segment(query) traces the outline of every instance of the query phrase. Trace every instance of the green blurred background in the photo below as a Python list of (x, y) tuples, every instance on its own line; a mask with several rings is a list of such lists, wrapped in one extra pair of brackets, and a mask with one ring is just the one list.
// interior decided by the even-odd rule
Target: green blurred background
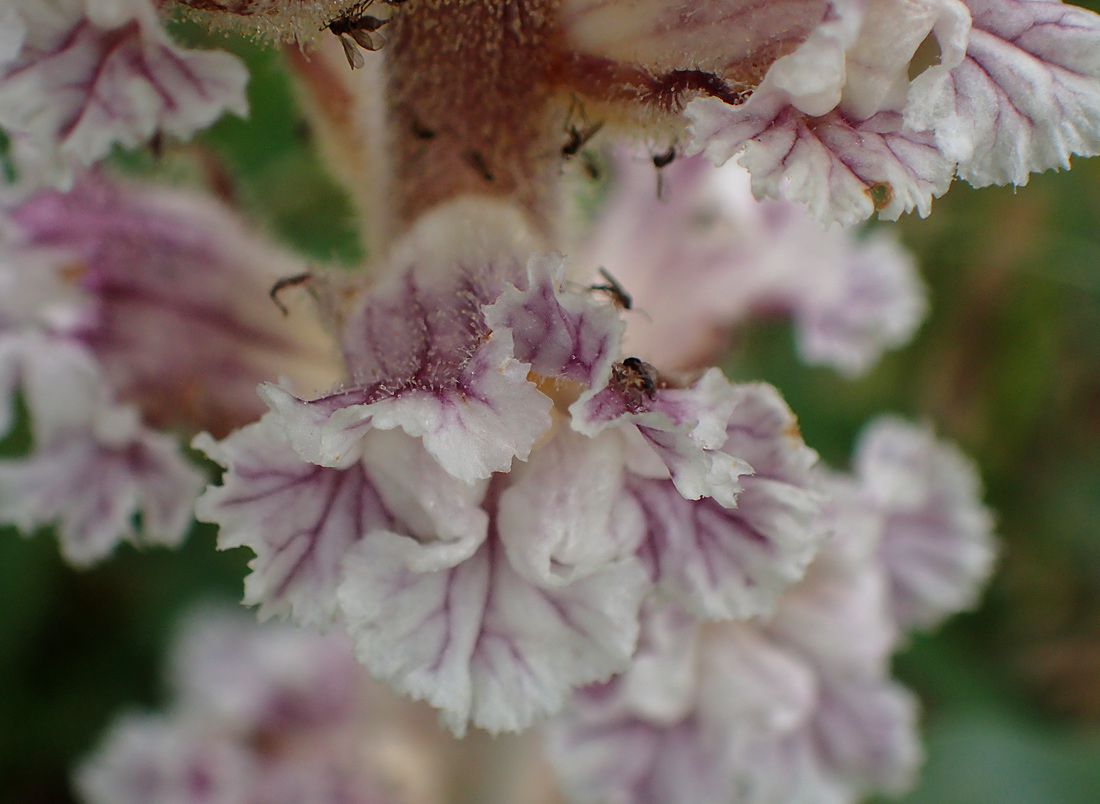
[[(1036, 176), (1026, 188), (974, 190), (960, 183), (935, 204), (933, 216), (893, 225), (920, 262), (932, 296), (932, 314), (910, 347), (890, 355), (867, 377), (852, 383), (827, 370), (806, 369), (796, 359), (789, 327), (769, 324), (745, 333), (726, 368), (735, 379), (765, 379), (778, 385), (800, 418), (806, 440), (833, 466), (843, 467), (860, 426), (879, 412), (893, 412), (932, 422), (941, 435), (957, 441), (980, 465), (1003, 545), (998, 570), (979, 611), (954, 618), (935, 635), (919, 637), (896, 661), (897, 675), (921, 696), (928, 757), (919, 788), (902, 801), (911, 804), (1083, 804), (1100, 801), (1100, 160), (1080, 160), (1071, 173)], [(0, 711), (0, 802), (43, 804), (69, 803), (68, 772), (121, 709), (160, 706), (162, 659), (176, 617), (197, 599), (239, 600), (249, 551), (215, 552), (213, 529), (199, 526), (181, 551), (126, 549), (94, 570), (76, 573), (61, 562), (51, 533), (22, 538), (12, 531), (0, 531)], [(296, 110), (278, 52), (233, 40), (227, 46), (246, 56), (253, 70), (251, 120), (224, 120), (199, 139), (197, 147), (217, 156), (237, 204), (273, 235), (318, 261), (352, 264), (362, 255), (348, 205), (311, 154), (309, 128)], [(118, 156), (119, 167), (139, 173), (188, 173), (189, 149), (172, 146), (159, 161), (147, 153)], [(9, 455), (26, 447), (19, 433), (0, 446)], [(180, 27), (183, 37), (202, 37), (193, 29)]]

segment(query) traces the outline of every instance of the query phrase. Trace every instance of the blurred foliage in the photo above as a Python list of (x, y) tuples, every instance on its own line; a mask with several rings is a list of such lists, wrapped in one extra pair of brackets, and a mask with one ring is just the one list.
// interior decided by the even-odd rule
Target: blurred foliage
[[(999, 570), (979, 612), (956, 618), (937, 634), (920, 636), (897, 661), (897, 673), (923, 700), (928, 760), (919, 788), (903, 800), (909, 804), (1081, 804), (1100, 800), (1100, 160), (1082, 160), (1072, 173), (1036, 176), (1026, 188), (973, 190), (961, 184), (937, 202), (929, 220), (907, 219), (894, 227), (918, 256), (932, 296), (932, 314), (912, 345), (887, 357), (870, 375), (855, 382), (797, 363), (788, 327), (770, 324), (742, 333), (727, 368), (733, 377), (767, 379), (780, 387), (800, 419), (806, 439), (831, 465), (843, 467), (861, 425), (886, 411), (931, 421), (942, 436), (956, 440), (980, 465), (1003, 540)], [(165, 646), (175, 618), (197, 598), (239, 599), (248, 552), (217, 553), (211, 528), (199, 525), (181, 552), (124, 550), (96, 569), (76, 573), (61, 562), (51, 534), (0, 536), (0, 690), (0, 803), (53, 804), (70, 801), (67, 774), (121, 709), (158, 705)], [(251, 121), (225, 119), (191, 145), (167, 143), (161, 154), (119, 155), (118, 166), (137, 175), (171, 176), (218, 192), (291, 247), (318, 261), (353, 265), (363, 254), (350, 205), (323, 169), (309, 145), (309, 126), (294, 110), (293, 93), (277, 51), (233, 40), (252, 68)], [(6, 455), (25, 448), (25, 434), (1, 445)], [(184, 26), (183, 36), (199, 40), (207, 36)]]

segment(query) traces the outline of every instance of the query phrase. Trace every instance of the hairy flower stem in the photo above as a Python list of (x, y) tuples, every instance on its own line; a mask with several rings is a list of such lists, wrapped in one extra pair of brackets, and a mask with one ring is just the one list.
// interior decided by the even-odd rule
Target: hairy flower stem
[(551, 238), (556, 232), (561, 147), (565, 137), (563, 125), (568, 103), (556, 93), (548, 80), (555, 47), (558, 0), (505, 0), (489, 3), (479, 0), (408, 0), (387, 28), (386, 60), (388, 105), (394, 182), (389, 199), (398, 232), (427, 211), (453, 198), (469, 194), (505, 199), (519, 206), (536, 230)]

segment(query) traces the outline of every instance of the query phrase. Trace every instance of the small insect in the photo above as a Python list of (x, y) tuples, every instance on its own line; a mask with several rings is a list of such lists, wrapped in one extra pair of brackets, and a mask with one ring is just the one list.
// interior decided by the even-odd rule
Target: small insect
[(426, 141), (434, 139), (438, 133), (436, 130), (424, 124), (414, 117), (410, 124), (410, 130), (415, 138)]
[(677, 155), (675, 147), (671, 147), (665, 152), (653, 156), (652, 161), (655, 167), (659, 170), (667, 166), (673, 162)]
[(663, 173), (663, 169), (673, 162), (677, 156), (675, 146), (671, 146), (667, 151), (651, 156), (652, 162), (657, 171), (657, 183), (656, 192), (658, 200), (663, 202), (667, 200), (667, 196)]
[(594, 291), (602, 291), (608, 295), (617, 308), (624, 310), (631, 310), (633, 302), (631, 296), (625, 291), (621, 285), (602, 265), (597, 271), (607, 284), (599, 284), (590, 286), (589, 290)]
[[(383, 18), (366, 13), (376, 0), (362, 0), (348, 9), (339, 16), (329, 21), (324, 27), (339, 38), (349, 65), (353, 70), (363, 67), (365, 63), (363, 56), (358, 48), (373, 52), (379, 50), (384, 43), (371, 35), (390, 21), (389, 17)], [(391, 2), (386, 5), (395, 4)]]
[(603, 120), (580, 128), (571, 123), (568, 128), (568, 140), (561, 148), (561, 157), (570, 158), (578, 154), (599, 132), (604, 125)]
[(656, 390), (662, 385), (655, 367), (635, 357), (628, 357), (612, 368), (612, 380), (623, 393), (624, 402), (628, 410), (636, 412), (643, 407), (645, 399), (652, 400), (655, 396)]
[(289, 314), (289, 310), (279, 297), (279, 294), (287, 288), (294, 287), (308, 282), (313, 279), (313, 274), (308, 272), (304, 273), (282, 278), (276, 281), (269, 290), (269, 297), (285, 316)]
[(482, 154), (477, 151), (471, 150), (465, 153), (465, 157), (470, 165), (485, 181), (490, 182), (494, 181), (494, 175), (485, 160)]
[(599, 162), (596, 156), (589, 151), (583, 151), (580, 155), (584, 171), (588, 178), (593, 181), (597, 181), (601, 178), (602, 170)]

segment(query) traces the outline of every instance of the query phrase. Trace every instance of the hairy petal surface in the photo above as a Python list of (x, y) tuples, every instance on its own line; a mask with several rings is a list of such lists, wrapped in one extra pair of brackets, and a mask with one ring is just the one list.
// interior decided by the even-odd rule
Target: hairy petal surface
[(1090, 11), (1050, 0), (969, 0), (973, 24), (961, 63), (933, 67), (914, 80), (906, 113), (908, 126), (935, 131), (937, 146), (958, 165), (958, 175), (978, 187), (993, 184), (1026, 184), (1030, 173), (1069, 167), (1071, 155), (1094, 156), (1100, 151), (1100, 16)]
[(494, 472), (507, 471), (514, 457), (526, 459), (535, 440), (549, 427), (551, 401), (526, 379), (530, 366), (514, 358), (511, 333), (489, 331), (480, 308), (496, 299), (502, 288), (501, 275), (513, 276), (514, 265), (467, 267), (461, 264), (448, 266), (446, 276), (416, 265), (401, 272), (384, 287), (370, 291), (344, 332), (344, 352), (351, 379), (345, 388), (307, 403), (274, 384), (262, 387), (261, 395), (284, 422), (294, 447), (304, 459), (323, 465), (347, 467), (359, 459), (363, 436), (372, 429), (400, 429), (423, 440), (426, 449), (454, 476), (466, 482), (484, 479)]
[(486, 324), (494, 333), (503, 330), (511, 332), (515, 357), (541, 376), (570, 380), (588, 387), (598, 386), (608, 382), (613, 360), (618, 356), (623, 324), (613, 306), (597, 303), (583, 294), (563, 292), (562, 285), (565, 275), (565, 260), (559, 255), (538, 255), (531, 258), (527, 267), (527, 287), (523, 291), (510, 284), (496, 301), (484, 310)]
[(356, 655), (376, 677), (390, 681), (399, 690), (440, 708), (443, 722), (460, 736), (469, 722), (493, 732), (515, 731), (560, 708), (572, 687), (604, 679), (627, 665), (637, 636), (637, 611), (648, 585), (637, 561), (619, 562), (566, 586), (543, 588), (526, 581), (512, 567), (500, 545), (490, 538), (473, 557), (451, 569), (420, 573), (409, 569), (406, 549), (397, 535), (381, 534), (358, 545), (347, 561), (347, 579), (339, 591), (342, 611), (356, 645)]
[[(761, 5), (743, 0), (698, 1), (675, 5), (650, 0), (642, 3), (619, 0), (565, 0), (561, 9), (569, 43), (581, 51), (658, 70), (690, 67), (728, 74), (735, 73), (740, 66), (743, 80), (752, 77), (751, 67), (758, 71), (783, 53), (793, 51), (827, 15), (830, 4), (821, 0), (798, 0)], [(763, 73), (754, 75), (758, 82)]]
[(163, 30), (150, 0), (7, 0), (20, 24), (19, 50), (10, 42), (0, 50), (0, 124), (13, 132), (29, 135), (45, 153), (51, 170), (43, 179), (62, 188), (70, 185), (73, 165), (90, 165), (107, 155), (112, 146), (135, 147), (159, 131), (185, 139), (230, 111), (242, 116), (247, 113), (247, 71), (239, 59), (227, 53), (191, 51), (174, 45)]

